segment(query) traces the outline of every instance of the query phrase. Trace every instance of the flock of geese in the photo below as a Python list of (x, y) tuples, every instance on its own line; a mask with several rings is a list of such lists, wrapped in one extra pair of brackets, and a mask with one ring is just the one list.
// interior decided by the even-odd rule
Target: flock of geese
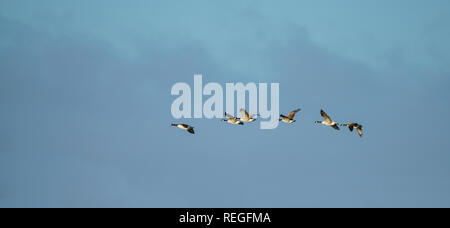
[[(347, 126), (350, 131), (356, 130), (360, 137), (364, 136), (362, 130), (362, 125), (354, 122), (349, 122), (345, 124), (340, 124), (334, 121), (321, 109), (320, 113), (324, 120), (320, 121), (315, 121), (315, 123), (324, 125), (332, 127), (336, 130), (340, 130), (338, 125), (343, 126)], [(243, 116), (239, 118), (235, 116), (229, 114), (225, 112), (225, 116), (229, 119), (222, 119), (221, 122), (227, 122), (234, 125), (244, 125), (244, 122), (253, 122), (257, 119), (253, 118), (258, 114), (250, 114), (244, 109), (240, 109), (240, 112)], [(280, 116), (279, 121), (291, 124), (295, 122), (294, 118), (297, 112), (298, 112), (302, 109), (297, 109), (292, 111), (286, 116), (282, 114)], [(171, 124), (171, 126), (177, 127), (190, 133), (194, 135), (194, 127), (186, 124), (180, 123), (175, 124)]]

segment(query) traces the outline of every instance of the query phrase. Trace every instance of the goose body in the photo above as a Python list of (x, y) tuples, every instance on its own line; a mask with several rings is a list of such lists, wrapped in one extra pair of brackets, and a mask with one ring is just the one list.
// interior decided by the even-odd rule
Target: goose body
[(354, 127), (361, 138), (363, 135), (362, 129), (362, 125), (358, 124), (359, 123), (350, 122), (346, 124), (341, 124), (341, 126), (348, 126), (349, 130), (352, 131), (353, 131)]
[(240, 109), (240, 111), (242, 115), (242, 117), (238, 119), (244, 122), (252, 122), (257, 120), (252, 117), (257, 116), (257, 114), (250, 114), (244, 109)]
[(225, 116), (229, 117), (227, 118), (229, 119), (224, 119), (220, 120), (223, 122), (227, 122), (231, 124), (238, 125), (243, 125), (243, 122), (242, 122), (237, 118), (229, 114), (228, 115), (225, 111)]
[(192, 134), (195, 134), (194, 129), (192, 126), (186, 124), (178, 123), (176, 124), (171, 124), (171, 126), (174, 126), (186, 131)]
[(322, 121), (315, 121), (315, 123), (319, 123), (325, 125), (330, 126), (335, 129), (338, 130), (340, 130), (338, 126), (338, 123), (334, 121), (321, 109), (320, 112), (321, 116), (325, 119)]
[(286, 123), (292, 123), (296, 121), (296, 120), (293, 119), (296, 113), (300, 111), (302, 109), (297, 109), (292, 111), (287, 115), (289, 116), (285, 116), (282, 114), (279, 116), (282, 117), (278, 120)]

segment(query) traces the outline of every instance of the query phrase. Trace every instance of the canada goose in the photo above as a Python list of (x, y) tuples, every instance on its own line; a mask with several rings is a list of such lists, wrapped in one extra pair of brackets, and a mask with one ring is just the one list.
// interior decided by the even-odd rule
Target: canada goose
[(247, 111), (244, 109), (240, 109), (240, 113), (241, 111), (242, 117), (238, 120), (245, 122), (252, 122), (256, 120), (256, 119), (252, 118), (258, 114), (251, 114), (249, 115)]
[(356, 128), (356, 130), (361, 138), (363, 135), (362, 129), (362, 125), (358, 124), (359, 123), (350, 122), (346, 124), (341, 124), (341, 126), (348, 126), (349, 130), (352, 131), (353, 131), (353, 128)]
[(243, 122), (242, 122), (235, 117), (229, 114), (228, 115), (225, 111), (225, 116), (226, 116), (230, 119), (224, 119), (220, 120), (223, 122), (227, 122), (235, 125), (243, 125)]
[(322, 121), (315, 121), (315, 123), (318, 123), (333, 127), (334, 129), (339, 130), (340, 130), (338, 126), (338, 123), (331, 120), (331, 119), (321, 108), (320, 112), (321, 116), (325, 119)]
[(297, 109), (293, 111), (292, 111), (287, 115), (289, 116), (285, 116), (281, 114), (280, 117), (282, 117), (278, 120), (281, 121), (288, 123), (292, 123), (296, 121), (296, 120), (293, 119), (296, 113), (300, 111), (302, 109)]
[(194, 134), (194, 129), (193, 127), (186, 124), (179, 123), (177, 124), (173, 124), (172, 122), (171, 126), (174, 126), (184, 130), (187, 130), (189, 133)]

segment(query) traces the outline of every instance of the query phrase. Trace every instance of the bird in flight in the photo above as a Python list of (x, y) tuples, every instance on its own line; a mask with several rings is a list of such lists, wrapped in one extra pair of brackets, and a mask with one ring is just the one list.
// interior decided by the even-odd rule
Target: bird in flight
[(244, 109), (240, 109), (240, 114), (241, 112), (242, 116), (239, 120), (245, 122), (252, 122), (256, 120), (257, 119), (252, 118), (258, 115), (256, 114), (250, 114)]
[(302, 109), (297, 109), (292, 111), (287, 115), (289, 116), (285, 116), (282, 114), (279, 116), (282, 117), (278, 120), (286, 123), (292, 123), (296, 121), (296, 120), (293, 119), (296, 113), (300, 111)]
[(346, 124), (341, 124), (341, 126), (348, 126), (349, 130), (352, 131), (353, 131), (354, 127), (361, 138), (363, 135), (362, 129), (362, 125), (358, 124), (359, 123), (350, 122)]
[(340, 130), (338, 126), (338, 123), (334, 121), (332, 121), (332, 120), (321, 108), (320, 112), (321, 116), (325, 119), (322, 121), (315, 121), (315, 123), (319, 123), (325, 125), (330, 126), (337, 130)]
[(187, 131), (188, 132), (192, 134), (195, 134), (194, 129), (192, 126), (186, 124), (178, 123), (176, 124), (172, 123), (171, 126), (174, 126)]
[(225, 116), (229, 118), (228, 119), (224, 119), (220, 120), (223, 122), (227, 122), (231, 124), (238, 125), (243, 125), (243, 122), (238, 119), (238, 118), (226, 113), (225, 111)]

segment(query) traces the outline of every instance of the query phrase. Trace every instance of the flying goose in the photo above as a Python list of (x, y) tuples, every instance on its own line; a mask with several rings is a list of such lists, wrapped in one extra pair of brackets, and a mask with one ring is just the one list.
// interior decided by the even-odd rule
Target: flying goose
[(236, 125), (243, 125), (243, 122), (242, 122), (235, 117), (229, 114), (228, 115), (225, 111), (225, 116), (229, 117), (227, 118), (229, 119), (223, 119), (220, 121), (225, 122), (226, 122)]
[(356, 128), (356, 130), (360, 137), (364, 136), (363, 135), (362, 129), (362, 125), (358, 124), (359, 123), (350, 122), (346, 124), (341, 124), (341, 126), (348, 126), (349, 130), (352, 131), (353, 131), (353, 128)]
[(281, 121), (282, 121), (286, 123), (292, 123), (296, 121), (296, 120), (293, 119), (296, 113), (300, 111), (302, 109), (297, 109), (293, 111), (292, 111), (287, 115), (289, 116), (285, 116), (281, 114), (280, 117), (282, 117), (278, 120)]
[(172, 122), (171, 126), (174, 126), (184, 130), (187, 130), (189, 133), (194, 134), (194, 129), (193, 127), (186, 124), (179, 123), (177, 124), (173, 124)]
[(318, 123), (333, 127), (334, 129), (339, 130), (340, 130), (338, 126), (338, 123), (331, 120), (331, 119), (321, 108), (320, 112), (321, 116), (325, 119), (322, 121), (315, 121), (315, 123)]
[(242, 117), (238, 120), (245, 122), (252, 122), (256, 120), (256, 119), (252, 118), (258, 114), (251, 114), (249, 115), (247, 111), (244, 109), (240, 109), (240, 113), (241, 111)]

